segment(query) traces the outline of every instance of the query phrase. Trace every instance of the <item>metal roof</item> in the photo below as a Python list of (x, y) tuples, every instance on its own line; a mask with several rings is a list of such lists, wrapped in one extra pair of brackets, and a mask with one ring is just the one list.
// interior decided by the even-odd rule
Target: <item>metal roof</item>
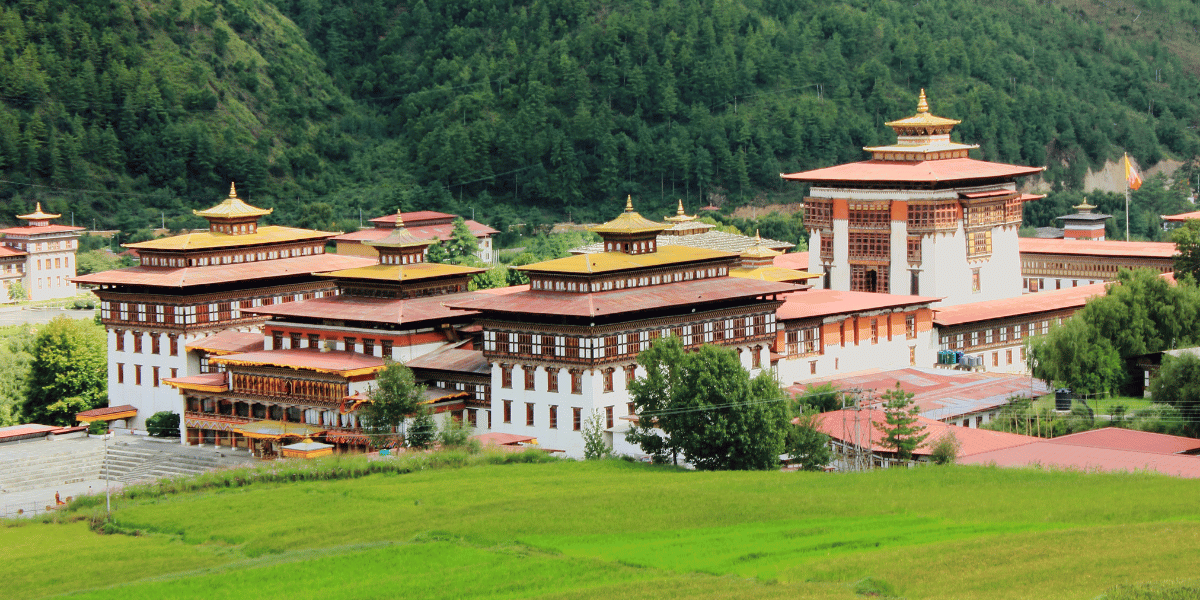
[(449, 303), (459, 303), (478, 298), (491, 298), (493, 295), (477, 292), (402, 299), (386, 298), (371, 298), (343, 295), (243, 309), (244, 312), (279, 317), (300, 317), (388, 324), (410, 324), (471, 316), (475, 312), (449, 307)]
[(777, 311), (777, 317), (782, 320), (802, 319), (910, 306), (939, 302), (940, 298), (892, 294), (884, 294), (865, 292), (822, 289), (803, 291), (789, 294), (784, 298), (785, 302)]
[(680, 265), (696, 261), (724, 258), (736, 258), (736, 254), (714, 250), (675, 246), (658, 247), (657, 251), (640, 254), (630, 254), (622, 252), (603, 252), (592, 254), (580, 254), (512, 268), (529, 272), (583, 274), (604, 273), (671, 265)]
[(1108, 283), (1098, 283), (1089, 285), (1026, 294), (1016, 297), (950, 306), (943, 308), (935, 308), (934, 323), (940, 326), (950, 326), (1039, 313), (1082, 308), (1091, 297), (1105, 295)]
[(198, 267), (157, 267), (139, 266), (100, 272), (76, 277), (71, 280), (75, 283), (93, 285), (132, 285), (177, 288), (305, 275), (376, 264), (375, 258), (332, 254), (317, 254), (305, 256), (223, 265), (214, 265)]
[(169, 250), (179, 251), (230, 248), (245, 246), (259, 246), (309, 240), (321, 240), (334, 236), (336, 232), (327, 232), (279, 226), (261, 226), (253, 233), (232, 235), (227, 233), (208, 231), (190, 233), (136, 243), (122, 245), (123, 247), (146, 250)]
[[(718, 231), (706, 231), (702, 233), (687, 235), (657, 235), (656, 242), (659, 251), (668, 246), (678, 246), (716, 250), (739, 253), (755, 245), (756, 241), (753, 237)], [(569, 250), (573, 254), (592, 254), (605, 252), (603, 241), (575, 248)], [(764, 238), (761, 241), (762, 245), (770, 249), (782, 251), (795, 247), (793, 243)]]
[(1156, 242), (1104, 240), (1051, 239), (1041, 238), (1018, 238), (1019, 250), (1020, 254), (1055, 254), (1089, 256), (1144, 258), (1173, 258), (1177, 251), (1176, 244), (1168, 242)]

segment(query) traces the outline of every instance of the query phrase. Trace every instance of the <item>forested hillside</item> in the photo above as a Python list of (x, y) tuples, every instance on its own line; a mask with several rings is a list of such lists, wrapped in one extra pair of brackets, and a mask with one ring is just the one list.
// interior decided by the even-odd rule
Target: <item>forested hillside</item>
[(691, 209), (711, 199), (736, 204), (797, 198), (802, 189), (781, 184), (778, 173), (862, 159), (861, 146), (892, 141), (884, 122), (913, 113), (918, 88), (926, 88), (935, 113), (965, 121), (956, 131), (960, 140), (981, 145), (977, 158), (1049, 166), (1046, 177), (1058, 190), (1079, 188), (1086, 170), (1127, 151), (1146, 167), (1168, 156), (1189, 162), (1200, 153), (1200, 9), (1185, 1), (1065, 2), (950, 0), (918, 2), (771, 0), (564, 1), (202, 0), (147, 2), (27, 0), (6, 2), (0, 17), (0, 195), (27, 203), (38, 196), (81, 220), (131, 230), (156, 224), (161, 212), (175, 228), (193, 223), (188, 209), (212, 203), (234, 179), (255, 204), (276, 207), (275, 220), (317, 227), (356, 227), (359, 215), (427, 208), (469, 213), (501, 225), (517, 219), (599, 219), (612, 213), (627, 193), (651, 216), (684, 198)]

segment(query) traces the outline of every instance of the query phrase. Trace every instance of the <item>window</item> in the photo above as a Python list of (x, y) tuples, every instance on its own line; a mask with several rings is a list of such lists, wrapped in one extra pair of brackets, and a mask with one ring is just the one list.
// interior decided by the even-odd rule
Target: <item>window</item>
[(523, 365), (524, 381), (524, 390), (535, 390), (535, 381), (536, 367), (532, 365)]
[(573, 370), (571, 373), (571, 386), (572, 388), (571, 393), (576, 394), (583, 394), (582, 383), (582, 371)]
[(344, 340), (345, 348), (344, 348), (346, 352), (354, 352), (357, 340), (353, 337), (345, 337)]
[(511, 423), (512, 400), (503, 400), (503, 423)]
[[(500, 364), (501, 378), (501, 387), (507, 389), (512, 389), (512, 366), (510, 365)], [(505, 422), (509, 422), (509, 419), (505, 418)]]
[(115, 351), (124, 351), (124, 344), (125, 332), (122, 330), (115, 330)]
[(877, 344), (879, 341), (879, 332), (878, 319), (871, 319), (870, 323), (870, 327), (871, 339), (872, 344)]
[(142, 334), (139, 332), (133, 332), (134, 348), (133, 353), (142, 353)]
[(916, 366), (916, 346), (909, 346), (909, 354), (910, 366)]
[(815, 375), (817, 374), (817, 362), (819, 361), (814, 360), (813, 361), (809, 361), (810, 369), (810, 374)]
[(993, 352), (992, 355), (992, 361), (993, 367), (998, 367), (999, 365), (999, 353), (997, 352)]
[(980, 268), (972, 268), (972, 293), (979, 293), (981, 290), (981, 281)]
[(308, 343), (308, 347), (314, 349), (318, 349), (320, 345), (320, 338), (319, 334), (307, 334)]
[(159, 367), (154, 365), (152, 368), (152, 377), (153, 387), (160, 387)]
[(547, 392), (556, 393), (559, 391), (559, 368), (546, 367), (545, 371), (547, 375)]
[(302, 343), (302, 335), (299, 333), (290, 333), (289, 338), (290, 348), (296, 349), (301, 347)]
[(116, 367), (117, 383), (120, 384), (124, 383), (124, 363), (116, 363)]
[(582, 409), (578, 407), (572, 407), (573, 417), (573, 431), (581, 431), (582, 425)]
[(134, 364), (134, 368), (135, 380), (135, 385), (142, 386), (142, 366)]
[(606, 428), (610, 429), (614, 427), (614, 407), (612, 406), (605, 407), (606, 424)]
[(920, 277), (919, 278), (920, 272), (915, 270), (910, 272), (910, 295), (920, 295), (920, 287), (919, 283)]
[(761, 363), (762, 346), (756, 346), (751, 349), (751, 364), (754, 369), (761, 368), (762, 364)]
[(383, 340), (381, 343), (381, 352), (383, 357), (388, 358), (392, 358), (393, 348), (393, 342), (390, 340)]
[(1007, 365), (1011, 365), (1013, 361), (1012, 360), (1012, 350), (1010, 350), (1012, 349), (1006, 350), (1005, 360), (1005, 364)]
[(178, 356), (178, 344), (179, 340), (177, 335), (172, 334), (168, 336), (169, 352), (170, 356)]
[(625, 367), (626, 389), (633, 383), (636, 378), (636, 372), (637, 364), (632, 364)]
[(614, 389), (614, 368), (608, 368), (603, 371), (604, 392), (612, 392)]
[(627, 405), (627, 414), (631, 416), (635, 415), (635, 406), (634, 402), (628, 402)]
[(534, 418), (534, 403), (525, 403), (526, 411), (526, 426), (533, 427), (535, 423)]
[(915, 339), (916, 337), (915, 315), (909, 314), (905, 316), (906, 339)]
[(272, 349), (278, 350), (282, 349), (283, 333), (280, 331), (272, 331)]
[(557, 413), (558, 409), (557, 405), (550, 405), (548, 415), (548, 425), (550, 429), (557, 429)]
[(170, 378), (174, 378), (178, 377), (178, 369), (173, 367), (170, 370)]
[(363, 353), (369, 356), (374, 356), (374, 352), (375, 340), (363, 338)]

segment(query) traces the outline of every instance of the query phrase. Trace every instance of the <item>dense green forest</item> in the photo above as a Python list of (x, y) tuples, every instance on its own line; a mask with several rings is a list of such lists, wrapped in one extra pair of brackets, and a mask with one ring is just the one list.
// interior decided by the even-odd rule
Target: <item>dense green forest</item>
[(8, 0), (0, 9), (0, 196), (15, 213), (39, 198), (83, 224), (133, 231), (165, 222), (171, 229), (197, 225), (189, 210), (219, 200), (232, 179), (254, 204), (276, 208), (271, 220), (302, 226), (345, 229), (397, 207), (471, 213), (502, 228), (515, 221), (592, 220), (608, 217), (628, 193), (648, 215), (666, 214), (681, 197), (690, 209), (714, 200), (731, 206), (799, 199), (803, 188), (781, 183), (779, 173), (862, 159), (861, 147), (893, 140), (884, 121), (912, 114), (918, 89), (926, 87), (935, 113), (964, 120), (955, 135), (979, 146), (977, 158), (1049, 167), (1045, 177), (1055, 190), (1080, 191), (1085, 172), (1127, 151), (1146, 167), (1168, 157), (1191, 162), (1200, 152), (1200, 7), (1182, 0), (1039, 2), (1019, 0), (929, 0), (922, 2), (773, 0), (549, 1), (209, 0)]

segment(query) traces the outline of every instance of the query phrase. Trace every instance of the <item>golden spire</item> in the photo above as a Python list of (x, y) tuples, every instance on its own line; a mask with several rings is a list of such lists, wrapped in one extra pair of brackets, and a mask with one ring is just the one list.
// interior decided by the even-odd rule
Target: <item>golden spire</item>
[(919, 100), (917, 110), (918, 113), (929, 113), (929, 105), (928, 105), (924, 88), (922, 88), (920, 92)]
[(229, 194), (229, 198), (236, 198), (237, 196), (235, 184), (235, 182), (231, 182), (231, 185)]
[(396, 215), (396, 228), (404, 228), (405, 226), (402, 217), (402, 209), (398, 207)]
[(760, 234), (760, 230), (756, 228), (755, 245), (758, 246), (762, 244), (762, 240)]
[(631, 198), (631, 195), (627, 195), (627, 203), (624, 212), (625, 212), (629, 213), (634, 211)]
[(685, 215), (684, 207), (683, 206), (682, 201), (680, 198), (678, 201), (678, 205), (676, 215), (681, 217)]

